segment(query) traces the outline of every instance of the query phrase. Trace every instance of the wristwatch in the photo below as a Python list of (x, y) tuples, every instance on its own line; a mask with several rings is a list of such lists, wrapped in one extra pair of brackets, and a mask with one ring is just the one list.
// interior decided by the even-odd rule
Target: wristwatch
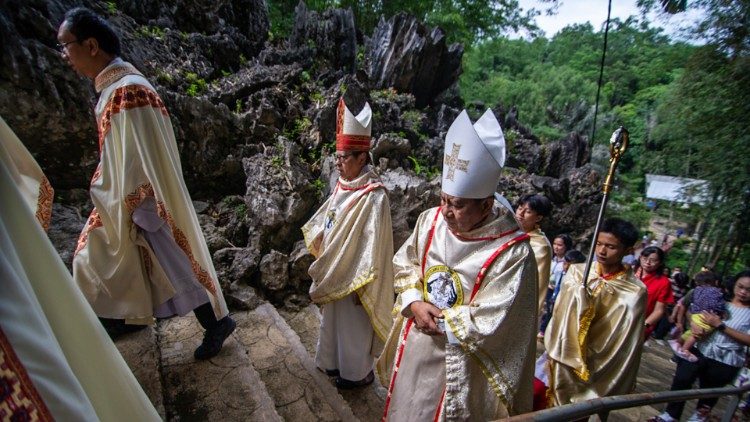
[(716, 327), (716, 330), (720, 331), (724, 331), (727, 327), (725, 324), (725, 323), (722, 322), (719, 326)]

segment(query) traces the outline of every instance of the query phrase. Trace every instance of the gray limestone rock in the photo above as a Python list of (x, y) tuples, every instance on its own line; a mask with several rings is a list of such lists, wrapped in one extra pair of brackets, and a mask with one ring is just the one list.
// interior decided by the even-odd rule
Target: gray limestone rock
[(288, 255), (282, 253), (275, 250), (273, 250), (263, 257), (260, 264), (261, 279), (260, 281), (263, 288), (272, 292), (276, 292), (284, 289), (288, 286), (289, 280), (289, 276), (288, 263), (289, 259)]
[(464, 48), (458, 44), (448, 45), (443, 30), (436, 28), (429, 29), (411, 16), (404, 13), (400, 13), (387, 20), (382, 18), (375, 29), (367, 47), (370, 66), (368, 72), (375, 88), (385, 88), (394, 87), (397, 91), (414, 94), (418, 108), (431, 104), (438, 95), (456, 83), (461, 72), (461, 60)]

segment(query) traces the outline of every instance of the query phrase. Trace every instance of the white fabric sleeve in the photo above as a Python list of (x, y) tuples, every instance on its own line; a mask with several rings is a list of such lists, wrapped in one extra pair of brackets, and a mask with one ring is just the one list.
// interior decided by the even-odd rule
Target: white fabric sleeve
[(418, 301), (422, 301), (423, 297), (422, 293), (419, 289), (411, 288), (406, 290), (401, 293), (401, 303), (402, 305), (401, 310), (401, 314), (407, 318), (411, 318), (413, 315), (409, 307), (413, 302)]

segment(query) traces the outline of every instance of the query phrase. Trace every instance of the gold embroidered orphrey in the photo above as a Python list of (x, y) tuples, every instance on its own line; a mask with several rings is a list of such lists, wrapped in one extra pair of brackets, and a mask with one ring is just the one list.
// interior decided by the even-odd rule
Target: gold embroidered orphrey
[(458, 158), (459, 153), (461, 146), (462, 145), (453, 143), (452, 148), (451, 155), (445, 154), (444, 165), (448, 167), (446, 179), (453, 181), (454, 179), (456, 169), (464, 172), (468, 172), (468, 167), (471, 160), (462, 160)]

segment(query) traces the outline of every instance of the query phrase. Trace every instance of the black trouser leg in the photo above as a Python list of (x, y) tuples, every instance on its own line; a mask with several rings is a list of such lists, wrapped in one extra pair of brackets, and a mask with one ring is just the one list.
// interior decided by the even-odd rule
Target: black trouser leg
[[(700, 388), (715, 388), (722, 387), (730, 383), (734, 379), (741, 368), (728, 365), (722, 362), (711, 359), (706, 359), (705, 369), (699, 373), (699, 384)], [(706, 398), (698, 400), (697, 409), (704, 405), (712, 408), (718, 400), (718, 398)]]
[[(700, 358), (698, 362), (692, 362), (682, 359), (678, 360), (677, 366), (670, 390), (673, 391), (690, 389), (697, 378), (706, 358)], [(672, 402), (668, 404), (665, 410), (670, 416), (679, 421), (685, 405), (684, 401), (680, 402)]]
[(201, 326), (206, 330), (212, 328), (216, 325), (218, 321), (217, 321), (212, 307), (209, 301), (201, 305), (194, 309), (194, 312)]

